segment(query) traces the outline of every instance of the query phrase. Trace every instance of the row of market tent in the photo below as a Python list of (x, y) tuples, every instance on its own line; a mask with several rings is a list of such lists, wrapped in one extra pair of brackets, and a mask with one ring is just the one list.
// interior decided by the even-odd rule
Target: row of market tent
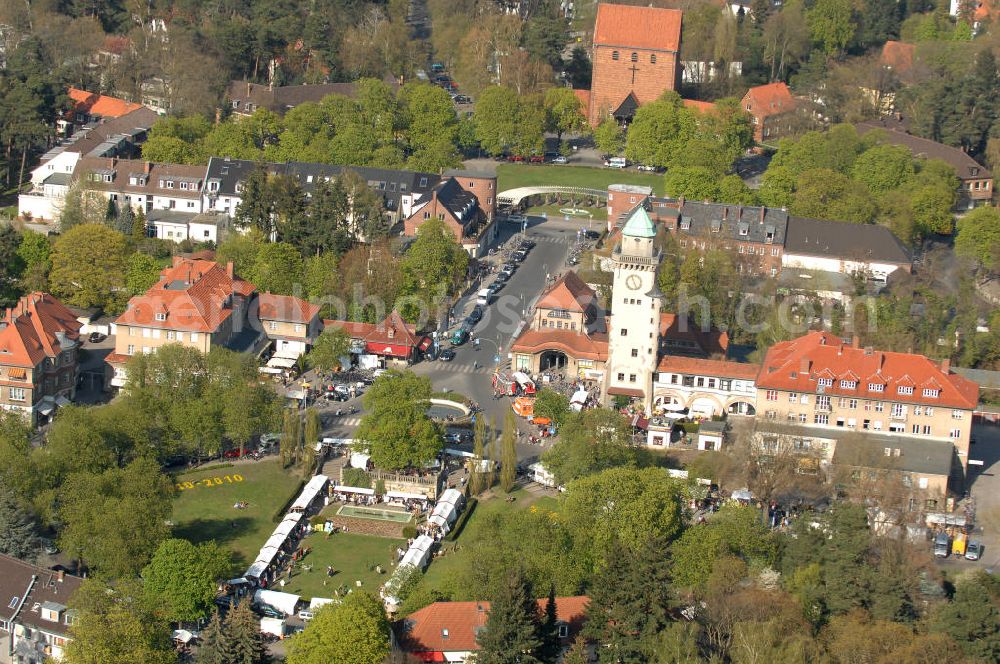
[[(402, 557), (393, 574), (383, 586), (380, 592), (386, 608), (391, 613), (396, 612), (400, 604), (399, 591), (410, 575), (424, 570), (431, 558), (437, 539), (429, 534), (422, 534), (414, 539)], [(456, 489), (448, 489), (441, 496), (428, 520), (428, 525), (441, 536), (447, 533), (455, 523), (464, 505), (464, 496)]]
[(266, 586), (270, 576), (274, 571), (274, 564), (285, 551), (286, 545), (290, 542), (296, 542), (303, 533), (304, 525), (307, 521), (307, 513), (314, 505), (319, 497), (325, 493), (329, 478), (324, 475), (316, 475), (308, 482), (292, 504), (288, 512), (262, 547), (253, 563), (249, 566), (242, 580), (233, 580), (254, 583), (262, 587)]

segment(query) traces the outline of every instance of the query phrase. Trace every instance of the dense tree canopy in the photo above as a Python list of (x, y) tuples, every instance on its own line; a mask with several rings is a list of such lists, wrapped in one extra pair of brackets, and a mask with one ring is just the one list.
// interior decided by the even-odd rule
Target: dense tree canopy
[(431, 394), (431, 382), (429, 378), (416, 376), (412, 371), (398, 371), (392, 370), (379, 377), (363, 396), (366, 411), (354, 436), (356, 449), (370, 453), (372, 462), (380, 469), (393, 470), (408, 468), (419, 468), (436, 457), (442, 447), (442, 438), (438, 426), (429, 418), (427, 411)]

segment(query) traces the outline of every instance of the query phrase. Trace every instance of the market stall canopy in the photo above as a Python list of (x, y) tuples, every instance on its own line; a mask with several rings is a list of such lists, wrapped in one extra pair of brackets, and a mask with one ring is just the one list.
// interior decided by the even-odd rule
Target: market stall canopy
[(307, 483), (300, 494), (290, 508), (293, 511), (301, 511), (307, 509), (325, 487), (328, 481), (328, 477), (324, 475), (316, 475)]
[(570, 401), (571, 404), (584, 404), (587, 400), (589, 396), (589, 392), (585, 389), (579, 389), (571, 396)]
[(334, 492), (347, 493), (354, 493), (368, 495), (374, 495), (375, 493), (374, 489), (366, 488), (354, 487), (339, 485), (334, 486)]
[(389, 499), (394, 498), (406, 500), (427, 500), (427, 495), (396, 491), (389, 491), (385, 494)]
[(294, 367), (296, 364), (296, 359), (288, 357), (274, 356), (268, 362), (266, 366), (269, 367), (283, 369), (288, 369)]
[(248, 569), (244, 577), (259, 579), (264, 573), (268, 567), (268, 563), (262, 562), (254, 562)]
[(732, 496), (733, 499), (740, 500), (749, 501), (753, 499), (752, 493), (747, 489), (741, 489), (733, 491)]
[(260, 605), (266, 605), (278, 610), (290, 616), (295, 614), (295, 610), (299, 600), (299, 596), (286, 593), (261, 589), (255, 592), (253, 602)]
[(370, 461), (370, 457), (371, 456), (357, 452), (351, 453), (350, 462), (350, 466), (353, 468), (359, 468), (366, 471)]
[(452, 488), (443, 492), (437, 503), (439, 505), (443, 503), (449, 503), (454, 505), (458, 505), (462, 499), (462, 493), (456, 489)]

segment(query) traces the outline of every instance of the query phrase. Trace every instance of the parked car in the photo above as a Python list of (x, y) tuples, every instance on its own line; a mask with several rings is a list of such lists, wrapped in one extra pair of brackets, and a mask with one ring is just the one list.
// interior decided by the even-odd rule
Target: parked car
[(596, 240), (600, 238), (600, 233), (596, 231), (590, 230), (586, 230), (581, 234), (587, 239), (592, 240)]
[(512, 155), (508, 157), (508, 161), (518, 163), (527, 161), (525, 157), (520, 155)]
[(656, 172), (658, 167), (650, 165), (641, 164), (637, 166), (638, 171), (652, 172)]
[(983, 550), (983, 546), (981, 542), (977, 540), (973, 540), (968, 545), (966, 549), (965, 558), (966, 560), (975, 561), (979, 560), (982, 556)]
[(508, 214), (507, 217), (509, 221), (516, 223), (524, 223), (528, 218), (522, 214), (518, 214)]
[(374, 370), (373, 375), (374, 378), (377, 378), (387, 373), (388, 371), (387, 369), (383, 368), (379, 368)]
[(934, 556), (942, 558), (947, 558), (950, 553), (950, 538), (947, 533), (939, 533), (934, 540)]
[(568, 164), (568, 159), (564, 156), (560, 155), (553, 158), (552, 161), (553, 164)]
[(494, 285), (501, 284), (505, 284), (508, 279), (510, 275), (502, 271), (497, 274), (494, 281)]
[(107, 336), (98, 332), (92, 332), (87, 339), (91, 343), (98, 343), (106, 339)]
[(477, 323), (482, 319), (483, 313), (483, 308), (477, 305), (470, 313), (467, 317), (467, 320), (471, 321), (473, 324)]
[(505, 274), (509, 277), (513, 276), (517, 268), (516, 263), (509, 263), (502, 266), (501, 274)]
[(466, 432), (449, 432), (444, 435), (444, 443), (459, 444), (470, 442), (472, 437), (470, 433)]
[(493, 283), (490, 287), (494, 295), (498, 292), (503, 289), (506, 283), (506, 279), (502, 279), (498, 278), (502, 275), (498, 275), (498, 277)]
[(445, 66), (441, 63), (433, 63), (431, 66), (432, 71), (436, 73), (440, 73), (445, 71)]
[(529, 157), (529, 163), (544, 163), (544, 157), (541, 155), (533, 155)]
[(284, 613), (266, 604), (264, 604), (255, 606), (257, 612), (266, 617), (285, 619), (286, 617)]
[(303, 610), (298, 612), (298, 618), (306, 622), (312, 620), (314, 616), (313, 612), (308, 610)]
[[(447, 348), (441, 351), (439, 359), (443, 362), (449, 362), (453, 360), (456, 356), (456, 352), (451, 348)], [(452, 342), (454, 344), (454, 337)]]
[(528, 251), (535, 247), (535, 242), (530, 239), (526, 238), (522, 240), (519, 248), (524, 251)]
[(458, 94), (454, 99), (455, 103), (460, 104), (471, 104), (472, 100), (468, 95)]
[(527, 255), (527, 251), (520, 249), (515, 251), (512, 256), (512, 260), (517, 263), (521, 263), (526, 259)]

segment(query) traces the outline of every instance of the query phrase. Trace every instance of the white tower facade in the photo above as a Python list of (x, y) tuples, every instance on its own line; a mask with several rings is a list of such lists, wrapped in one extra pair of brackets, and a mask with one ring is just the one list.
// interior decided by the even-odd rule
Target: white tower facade
[(607, 397), (624, 396), (636, 398), (645, 406), (646, 412), (650, 412), (653, 379), (658, 359), (659, 329), (662, 296), (657, 287), (656, 275), (661, 256), (654, 245), (656, 232), (655, 227), (644, 207), (639, 205), (631, 214), (623, 228), (621, 241), (613, 254), (613, 281), (610, 325), (609, 330), (609, 356), (605, 373), (606, 377), (605, 390)]

